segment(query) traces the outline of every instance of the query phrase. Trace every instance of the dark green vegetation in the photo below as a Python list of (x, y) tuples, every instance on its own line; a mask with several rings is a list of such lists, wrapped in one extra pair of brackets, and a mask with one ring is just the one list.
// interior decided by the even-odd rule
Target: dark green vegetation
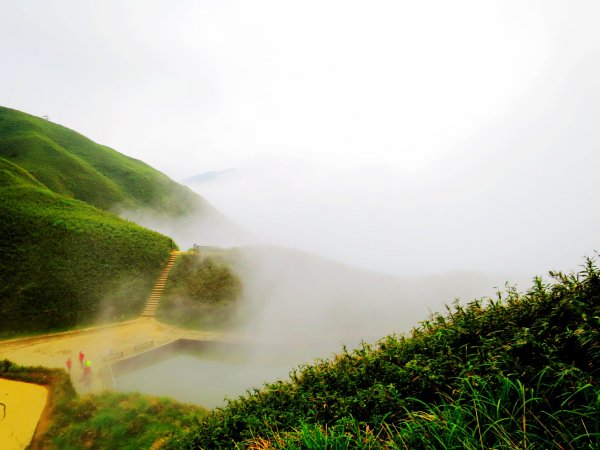
[(178, 433), (162, 448), (297, 448), (301, 449), (468, 448), (555, 448), (600, 448), (600, 272), (589, 260), (582, 273), (572, 275), (554, 274), (555, 282), (548, 286), (538, 278), (529, 293), (520, 294), (510, 289), (496, 300), (474, 301), (466, 306), (454, 305), (446, 315), (434, 315), (405, 337), (389, 336), (373, 346), (368, 345), (292, 372), (289, 380), (273, 383), (230, 402), (227, 407), (215, 410), (192, 431)]
[(47, 414), (50, 422), (44, 433), (37, 433), (33, 443), (33, 448), (55, 449), (132, 449), (149, 448), (158, 439), (176, 430), (187, 429), (207, 413), (197, 406), (182, 404), (168, 399), (144, 396), (137, 394), (125, 394), (107, 393), (96, 395), (78, 396), (74, 391), (68, 376), (63, 370), (49, 369), (38, 367), (33, 368), (17, 366), (9, 361), (5, 360), (0, 362), (0, 377), (46, 385), (49, 390), (49, 398)]
[(242, 285), (240, 280), (232, 271), (228, 262), (219, 256), (202, 256), (194, 252), (189, 252), (181, 255), (177, 260), (169, 276), (157, 315), (159, 319), (172, 323), (191, 328), (205, 327), (219, 327), (233, 324), (236, 319), (236, 313), (242, 292)]

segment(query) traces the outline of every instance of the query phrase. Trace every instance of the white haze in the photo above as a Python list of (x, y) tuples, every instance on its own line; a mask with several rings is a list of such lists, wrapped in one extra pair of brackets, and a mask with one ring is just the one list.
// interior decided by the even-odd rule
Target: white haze
[(600, 209), (593, 200), (600, 192), (596, 172), (600, 164), (598, 114), (600, 68), (594, 60), (578, 62), (576, 69), (564, 77), (552, 75), (497, 119), (467, 138), (451, 152), (418, 169), (380, 165), (376, 162), (353, 168), (335, 167), (301, 158), (257, 157), (218, 178), (189, 185), (220, 208), (225, 214), (246, 226), (266, 242), (293, 246), (370, 269), (403, 275), (460, 270), (500, 271), (514, 273), (542, 274), (549, 269), (576, 269), (584, 255), (591, 255), (598, 246), (597, 224), (600, 218)]
[(522, 291), (528, 288), (530, 279), (515, 279), (510, 287), (498, 282), (500, 277), (477, 272), (458, 272), (420, 277), (395, 277), (361, 270), (299, 251), (269, 247), (252, 246), (233, 250), (229, 255), (234, 270), (242, 280), (244, 293), (239, 313), (242, 321), (231, 340), (255, 345), (244, 349), (247, 358), (268, 357), (294, 364), (339, 352), (343, 345), (353, 348), (363, 341), (372, 343), (389, 334), (406, 333), (433, 314), (442, 313), (457, 300), (462, 304), (484, 297), (494, 297), (512, 286)]
[(172, 238), (182, 251), (190, 249), (195, 245), (208, 245), (220, 247), (230, 247), (234, 245), (247, 244), (253, 242), (255, 238), (249, 233), (230, 220), (211, 208), (206, 208), (202, 210), (177, 217), (149, 209), (141, 209), (129, 210), (115, 207), (115, 213), (146, 228), (163, 234)]

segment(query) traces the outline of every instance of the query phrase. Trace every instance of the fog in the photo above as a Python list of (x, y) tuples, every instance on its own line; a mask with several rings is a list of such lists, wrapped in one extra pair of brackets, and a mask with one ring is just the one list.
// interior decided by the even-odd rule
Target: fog
[(248, 244), (254, 242), (256, 238), (251, 233), (218, 212), (209, 208), (199, 211), (190, 212), (189, 214), (176, 217), (158, 211), (147, 209), (132, 209), (115, 208), (114, 212), (119, 215), (144, 227), (171, 237), (182, 250), (187, 250), (196, 245), (208, 245), (222, 247), (229, 247), (236, 245)]
[[(298, 363), (311, 360), (316, 357), (325, 357), (340, 351), (343, 345), (353, 348), (362, 342), (373, 343), (389, 334), (405, 334), (436, 313), (444, 313), (456, 300), (463, 304), (478, 298), (494, 297), (508, 288), (500, 276), (477, 272), (457, 272), (419, 277), (397, 277), (371, 272), (295, 250), (261, 246), (249, 246), (230, 250), (227, 257), (234, 271), (242, 280), (244, 293), (238, 313), (241, 319), (232, 339), (255, 344), (255, 352), (280, 353), (281, 359)], [(513, 280), (511, 286), (523, 291), (529, 287), (531, 279)]]
[(580, 61), (565, 78), (552, 73), (512, 107), (446, 154), (417, 169), (402, 169), (373, 163), (354, 168), (332, 167), (300, 158), (257, 157), (234, 169), (188, 185), (219, 207), (225, 214), (246, 226), (264, 241), (296, 247), (370, 269), (401, 275), (415, 275), (452, 270), (498, 271), (524, 275), (541, 275), (550, 269), (576, 270), (584, 255), (590, 255), (599, 247), (595, 224), (600, 220), (600, 209), (591, 201), (599, 192), (596, 173), (600, 160), (597, 144), (600, 140), (600, 130), (596, 125), (600, 92), (597, 82), (600, 72), (596, 59)]

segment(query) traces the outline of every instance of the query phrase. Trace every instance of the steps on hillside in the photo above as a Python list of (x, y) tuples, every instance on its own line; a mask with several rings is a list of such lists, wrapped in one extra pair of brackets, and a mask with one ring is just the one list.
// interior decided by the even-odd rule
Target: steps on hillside
[(141, 316), (152, 317), (156, 315), (156, 311), (164, 290), (169, 273), (181, 251), (172, 251), (168, 261), (157, 280), (144, 309)]

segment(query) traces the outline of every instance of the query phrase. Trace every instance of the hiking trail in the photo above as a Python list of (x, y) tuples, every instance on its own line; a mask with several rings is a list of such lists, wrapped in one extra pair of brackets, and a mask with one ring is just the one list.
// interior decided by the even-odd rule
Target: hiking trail
[(164, 291), (167, 279), (176, 259), (183, 252), (179, 251), (172, 251), (169, 259), (165, 267), (161, 273), (152, 291), (145, 307), (141, 315), (143, 317), (155, 317), (158, 306), (160, 300)]

